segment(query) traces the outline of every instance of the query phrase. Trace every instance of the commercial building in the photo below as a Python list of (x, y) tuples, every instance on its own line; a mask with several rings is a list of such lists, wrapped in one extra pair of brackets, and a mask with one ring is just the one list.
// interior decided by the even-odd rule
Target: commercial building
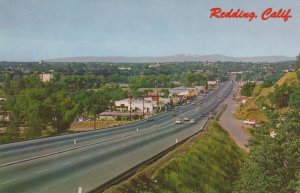
[(154, 98), (150, 97), (145, 97), (144, 100), (140, 98), (141, 99), (124, 99), (119, 101), (115, 101), (115, 108), (120, 112), (126, 112), (130, 110), (130, 106), (131, 108), (131, 112), (138, 112), (142, 113), (143, 111), (143, 106), (144, 108), (144, 113), (146, 116), (152, 114), (158, 110), (162, 110), (164, 107), (170, 103), (170, 99), (169, 98), (165, 98), (159, 97), (158, 101), (152, 99)]

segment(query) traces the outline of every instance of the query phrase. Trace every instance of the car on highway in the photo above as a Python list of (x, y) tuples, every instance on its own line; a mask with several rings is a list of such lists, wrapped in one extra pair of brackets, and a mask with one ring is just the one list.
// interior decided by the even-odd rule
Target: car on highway
[(179, 119), (174, 122), (177, 124), (181, 124), (182, 123), (181, 120), (179, 120)]
[(146, 120), (148, 121), (153, 121), (153, 118), (151, 117)]
[(194, 121), (196, 120), (192, 119), (191, 118), (190, 123), (194, 123), (193, 124), (196, 122)]
[(189, 121), (190, 119), (186, 117), (185, 116), (184, 121)]

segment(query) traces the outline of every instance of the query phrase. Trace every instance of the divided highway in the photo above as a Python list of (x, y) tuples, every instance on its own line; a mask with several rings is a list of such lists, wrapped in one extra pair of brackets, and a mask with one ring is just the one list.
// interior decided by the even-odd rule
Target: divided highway
[[(72, 193), (77, 193), (79, 187), (82, 187), (83, 192), (88, 192), (142, 162), (150, 158), (180, 141), (200, 131), (207, 120), (210, 112), (217, 108), (222, 101), (228, 96), (234, 85), (230, 82), (226, 82), (203, 97), (198, 98), (187, 105), (179, 107), (172, 111), (154, 117), (153, 121), (148, 121), (144, 120), (129, 125), (81, 133), (15, 143), (10, 144), (0, 145), (0, 192), (3, 193)], [(182, 124), (175, 124), (175, 120), (184, 117), (197, 120), (194, 125), (188, 121), (182, 121)]]

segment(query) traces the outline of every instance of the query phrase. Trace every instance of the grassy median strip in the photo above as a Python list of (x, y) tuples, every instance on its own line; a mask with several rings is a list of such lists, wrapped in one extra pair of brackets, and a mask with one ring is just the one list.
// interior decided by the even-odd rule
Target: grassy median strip
[(222, 115), (226, 110), (228, 106), (227, 104), (224, 104), (221, 108), (217, 114), (215, 118), (217, 120), (219, 120)]
[(233, 183), (237, 177), (240, 165), (243, 159), (243, 153), (235, 143), (230, 138), (228, 134), (215, 120), (210, 123), (209, 129), (202, 134), (197, 135), (189, 140), (178, 148), (174, 150), (155, 163), (141, 170), (135, 175), (128, 180), (105, 191), (107, 193), (124, 193), (128, 192), (147, 193), (154, 193), (158, 192), (171, 193), (190, 193), (194, 192), (201, 193), (220, 193), (218, 192), (226, 193), (232, 192)]

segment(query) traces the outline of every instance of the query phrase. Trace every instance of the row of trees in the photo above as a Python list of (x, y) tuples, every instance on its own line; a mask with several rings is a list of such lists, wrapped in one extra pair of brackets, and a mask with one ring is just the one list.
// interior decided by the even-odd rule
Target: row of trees
[(115, 101), (123, 98), (127, 95), (118, 85), (114, 84), (105, 85), (95, 90), (91, 89), (89, 90), (84, 87), (78, 87), (75, 89), (68, 84), (64, 84), (65, 80), (63, 79), (55, 79), (48, 83), (42, 83), (38, 76), (16, 77), (8, 76), (3, 85), (3, 90), (7, 99), (2, 108), (10, 113), (10, 120), (7, 124), (9, 133), (13, 141), (20, 137), (20, 132), (21, 128), (24, 128), (24, 133), (26, 138), (33, 138), (40, 137), (47, 128), (51, 128), (56, 133), (62, 133), (69, 129), (71, 123), (79, 113), (84, 113), (92, 116), (105, 110)]
[[(2, 111), (10, 112), (10, 121), (1, 123), (7, 126), (11, 137), (18, 140), (21, 128), (24, 128), (25, 138), (35, 138), (41, 136), (45, 130), (50, 129), (57, 133), (61, 133), (67, 131), (76, 115), (83, 114), (93, 117), (97, 114), (113, 106), (115, 100), (119, 100), (127, 97), (129, 93), (135, 97), (141, 97), (152, 89), (140, 91), (139, 88), (163, 88), (174, 87), (174, 80), (181, 80), (185, 86), (201, 85), (206, 84), (207, 77), (198, 73), (187, 72), (179, 74), (167, 75), (162, 74), (157, 76), (152, 75), (144, 76), (132, 76), (127, 77), (129, 84), (129, 90), (124, 90), (120, 88), (118, 84), (110, 83), (104, 76), (86, 75), (63, 75), (59, 73), (55, 73), (51, 81), (46, 83), (41, 82), (40, 77), (36, 74), (23, 76), (12, 73), (7, 73), (4, 81), (1, 87), (3, 94), (7, 100), (2, 106)], [(169, 94), (167, 89), (162, 90), (166, 97)]]
[(148, 76), (171, 75), (180, 74), (183, 72), (204, 72), (207, 76), (208, 80), (212, 80), (218, 78), (223, 81), (227, 79), (227, 73), (234, 71), (243, 71), (242, 76), (243, 80), (263, 80), (276, 78), (281, 75), (283, 70), (291, 69), (295, 69), (295, 61), (290, 62), (276, 63), (271, 64), (269, 63), (219, 62), (212, 63), (198, 62), (183, 62), (163, 63), (156, 67), (149, 67), (151, 63), (137, 63), (133, 64), (123, 63), (113, 63), (115, 64), (107, 63), (47, 63), (41, 64), (30, 62), (26, 63), (0, 62), (0, 82), (4, 80), (4, 72), (8, 71), (20, 75), (46, 72), (52, 70), (56, 73), (64, 75), (77, 75), (81, 76), (89, 74), (97, 76), (101, 76), (105, 77), (105, 81), (118, 83), (122, 82), (123, 83), (128, 82), (128, 77), (143, 75)]
[(131, 89), (146, 88), (171, 88), (175, 86), (176, 85), (172, 82), (174, 81), (181, 82), (183, 86), (192, 87), (201, 85), (203, 86), (207, 85), (207, 76), (202, 73), (183, 72), (185, 73), (169, 75), (160, 75), (156, 76), (152, 75), (146, 76), (135, 76), (129, 77), (129, 82), (128, 80)]

